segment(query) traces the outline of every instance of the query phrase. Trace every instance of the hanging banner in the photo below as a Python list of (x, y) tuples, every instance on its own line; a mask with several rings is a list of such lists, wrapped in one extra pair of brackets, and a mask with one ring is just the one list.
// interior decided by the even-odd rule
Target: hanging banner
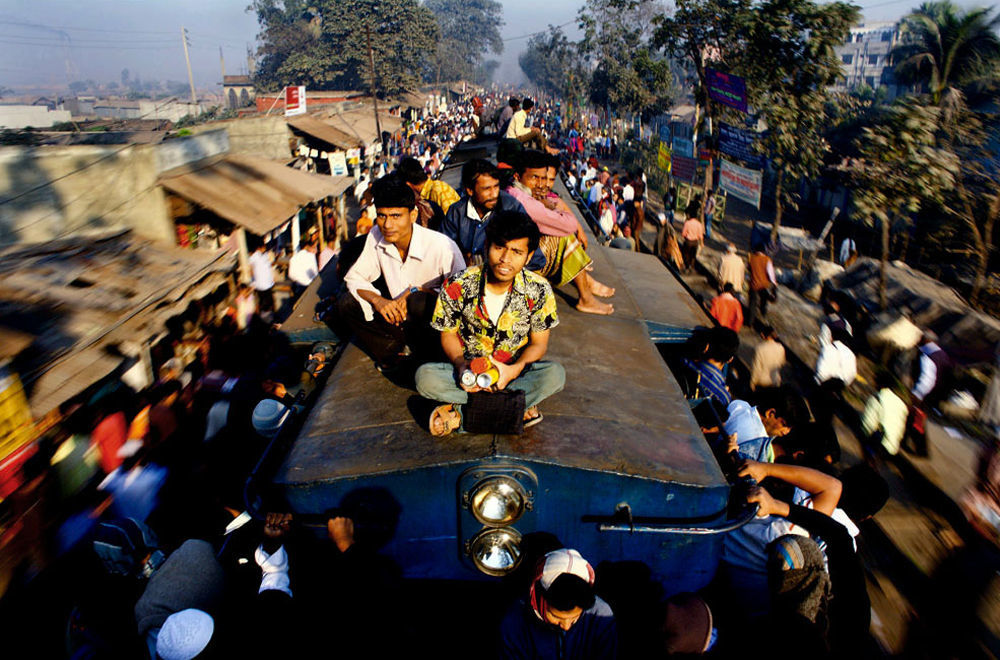
[(347, 175), (347, 166), (346, 155), (344, 151), (338, 151), (331, 154), (329, 159), (331, 172), (332, 175), (342, 176)]
[(675, 134), (672, 140), (672, 149), (673, 153), (683, 157), (690, 158), (694, 158), (694, 143), (692, 139)]
[(697, 162), (694, 158), (678, 155), (676, 153), (671, 156), (671, 172), (674, 177), (682, 180), (693, 181), (697, 170)]
[(718, 102), (745, 113), (747, 112), (746, 84), (743, 78), (708, 68), (706, 72), (708, 92), (710, 98)]
[(722, 158), (721, 165), (719, 187), (735, 197), (752, 204), (759, 209), (762, 189), (762, 172), (738, 166)]
[(718, 144), (719, 151), (736, 159), (745, 162), (748, 167), (755, 169), (762, 169), (763, 157), (753, 152), (753, 143), (761, 137), (757, 133), (731, 126), (725, 123), (720, 122)]
[(670, 136), (670, 127), (668, 123), (664, 123), (659, 126), (659, 130), (658, 130), (660, 141), (664, 143), (668, 143), (671, 141)]
[(657, 158), (657, 164), (660, 169), (668, 173), (671, 173), (671, 153), (665, 142), (661, 141), (659, 144)]
[(347, 163), (354, 165), (359, 164), (361, 156), (361, 150), (357, 148), (349, 149), (346, 153)]
[(305, 86), (290, 86), (285, 88), (285, 117), (303, 114), (306, 112), (306, 90)]

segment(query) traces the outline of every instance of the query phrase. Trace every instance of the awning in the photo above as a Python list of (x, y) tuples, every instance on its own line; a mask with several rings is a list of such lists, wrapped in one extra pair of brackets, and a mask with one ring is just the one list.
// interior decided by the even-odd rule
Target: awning
[[(343, 132), (359, 138), (366, 145), (381, 141), (376, 127), (373, 109), (369, 106), (345, 112), (332, 114), (321, 118), (321, 121)], [(380, 112), (379, 119), (382, 131), (392, 133), (399, 130), (403, 122), (402, 118)]]
[(329, 196), (340, 197), (354, 182), (353, 177), (318, 175), (291, 169), (278, 162), (244, 155), (228, 154), (217, 159), (211, 159), (165, 173), (159, 180), (164, 188), (214, 212), (221, 217), (245, 228), (257, 235), (264, 235), (286, 221), (305, 205)]
[(294, 130), (325, 142), (336, 148), (345, 150), (364, 146), (361, 138), (338, 129), (323, 121), (308, 115), (302, 115), (288, 119), (288, 125)]

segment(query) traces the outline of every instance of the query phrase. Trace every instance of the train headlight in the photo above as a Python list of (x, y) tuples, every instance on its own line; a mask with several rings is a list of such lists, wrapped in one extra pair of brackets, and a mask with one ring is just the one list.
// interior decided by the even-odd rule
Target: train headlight
[(473, 486), (469, 500), (470, 510), (479, 522), (488, 526), (508, 525), (516, 521), (522, 516), (526, 509), (528, 498), (523, 488), (517, 481), (505, 476), (494, 476), (483, 480)]
[(469, 547), (471, 557), (476, 567), (482, 572), (492, 576), (502, 576), (508, 574), (516, 568), (521, 558), (521, 535), (515, 530), (511, 528), (487, 528), (478, 533), (472, 540)]

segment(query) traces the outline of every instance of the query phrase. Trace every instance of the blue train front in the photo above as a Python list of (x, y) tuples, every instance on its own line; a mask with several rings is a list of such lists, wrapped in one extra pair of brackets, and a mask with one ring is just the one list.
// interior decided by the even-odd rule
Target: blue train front
[(434, 439), (417, 422), (416, 394), (383, 378), (357, 347), (347, 347), (273, 480), (297, 514), (318, 514), (367, 497), (377, 500), (394, 517), (383, 549), (411, 579), (486, 580), (509, 573), (521, 559), (521, 539), (531, 532), (549, 532), (593, 561), (642, 560), (670, 593), (706, 586), (718, 563), (730, 488), (689, 409), (688, 404), (653, 340), (682, 338), (706, 317), (657, 258), (594, 246), (590, 251), (601, 279), (617, 289), (614, 316), (598, 317), (578, 313), (559, 297), (560, 325), (553, 330), (547, 359), (559, 361), (567, 371), (566, 389), (541, 404), (545, 420), (519, 437), (463, 434)]

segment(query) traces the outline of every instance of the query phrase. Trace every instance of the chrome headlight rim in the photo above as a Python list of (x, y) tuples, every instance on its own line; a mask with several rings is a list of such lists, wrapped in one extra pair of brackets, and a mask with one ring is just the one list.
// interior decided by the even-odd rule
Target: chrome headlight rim
[[(516, 529), (509, 527), (486, 527), (478, 532), (468, 543), (468, 552), (473, 564), (480, 572), (493, 577), (503, 577), (515, 571), (521, 563), (522, 555), (521, 548), (522, 536)], [(486, 564), (481, 557), (483, 549), (502, 547), (512, 559), (508, 566), (496, 567)], [(507, 537), (501, 541), (489, 543), (498, 537)]]
[[(469, 489), (468, 509), (479, 523), (488, 527), (500, 527), (513, 524), (519, 520), (530, 507), (528, 493), (517, 480), (507, 475), (499, 474), (493, 474), (478, 481)], [(501, 517), (490, 517), (484, 514), (483, 506), (488, 496), (500, 494), (506, 500), (514, 500), (513, 512)], [(510, 511), (509, 505), (505, 510)]]

